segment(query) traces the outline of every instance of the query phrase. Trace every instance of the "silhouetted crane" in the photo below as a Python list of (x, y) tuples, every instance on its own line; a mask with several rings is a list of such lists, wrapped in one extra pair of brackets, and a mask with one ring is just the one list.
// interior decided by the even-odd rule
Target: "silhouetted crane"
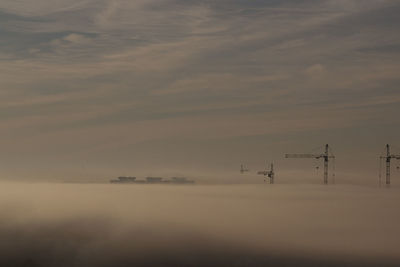
[(385, 159), (386, 163), (386, 185), (390, 185), (390, 165), (391, 159), (400, 159), (400, 155), (391, 154), (390, 151), (390, 147), (388, 143), (386, 146), (386, 155), (380, 157), (380, 161), (379, 180), (379, 185), (381, 185), (381, 163), (382, 159)]
[(274, 167), (272, 162), (271, 164), (270, 169), (268, 172), (267, 170), (263, 171), (260, 171), (256, 174), (263, 175), (264, 175), (264, 182), (265, 180), (265, 176), (268, 176), (270, 179), (270, 184), (274, 184)]
[(321, 154), (285, 154), (285, 157), (288, 158), (313, 158), (318, 159), (323, 158), (324, 160), (324, 184), (328, 184), (328, 163), (330, 158), (335, 159), (335, 156), (331, 154), (330, 156), (329, 151), (329, 146), (327, 143), (325, 146), (325, 152)]

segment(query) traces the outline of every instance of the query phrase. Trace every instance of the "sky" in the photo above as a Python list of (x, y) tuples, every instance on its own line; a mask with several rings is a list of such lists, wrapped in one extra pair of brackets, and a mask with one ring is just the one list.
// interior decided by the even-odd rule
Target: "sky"
[(266, 161), (274, 161), (282, 173), (306, 172), (316, 180), (316, 160), (288, 160), (283, 157), (285, 153), (321, 152), (324, 144), (329, 143), (335, 153), (338, 177), (358, 176), (376, 182), (378, 169), (377, 159), (387, 142), (393, 145), (393, 152), (400, 153), (399, 127), (400, 95), (400, 33), (400, 2), (395, 0), (196, 0), (1, 0), (0, 5), (0, 175), (3, 179), (62, 179), (67, 181), (87, 177), (94, 179), (140, 173), (144, 175), (185, 174), (202, 172), (237, 173), (242, 162), (254, 170), (263, 169)]

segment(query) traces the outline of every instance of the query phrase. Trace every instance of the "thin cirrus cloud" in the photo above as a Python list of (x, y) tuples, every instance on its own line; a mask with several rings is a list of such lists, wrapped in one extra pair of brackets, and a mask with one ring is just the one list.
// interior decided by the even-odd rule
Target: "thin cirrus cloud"
[[(105, 135), (98, 140), (117, 139), (115, 146), (124, 146), (123, 140), (130, 144), (135, 143), (135, 137), (126, 133), (140, 128), (138, 140), (151, 140), (179, 137), (195, 140), (203, 138), (238, 138), (279, 132), (283, 134), (320, 130), (328, 128), (342, 129), (375, 124), (380, 127), (399, 121), (395, 115), (399, 101), (398, 83), (400, 40), (397, 31), (400, 21), (398, 17), (399, 3), (391, 0), (373, 1), (305, 1), (282, 0), (258, 1), (226, 0), (222, 1), (188, 1), (172, 0), (156, 1), (98, 0), (76, 1), (5, 1), (0, 2), (0, 75), (2, 120), (10, 126), (4, 129), (6, 138), (20, 138), (37, 143), (44, 142), (47, 135), (53, 136), (70, 134)], [(263, 124), (266, 120), (275, 122), (265, 127), (255, 127)], [(49, 145), (63, 146), (63, 141), (58, 140)], [(332, 122), (329, 126), (323, 123), (328, 116)], [(108, 133), (121, 128), (117, 135)], [(244, 127), (237, 130), (234, 122)], [(165, 130), (166, 125), (171, 125), (172, 129)], [(289, 118), (297, 119), (295, 124)]]

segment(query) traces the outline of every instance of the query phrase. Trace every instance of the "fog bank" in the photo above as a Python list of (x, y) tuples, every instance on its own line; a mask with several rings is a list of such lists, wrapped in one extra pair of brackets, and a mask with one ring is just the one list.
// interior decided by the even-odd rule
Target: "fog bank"
[(354, 186), (284, 185), (239, 185), (199, 186), (76, 184), (21, 184), (2, 183), (0, 191), (0, 247), (0, 266), (269, 266), (395, 266), (400, 260), (399, 252), (400, 216), (397, 211), (400, 198), (399, 188), (378, 188)]

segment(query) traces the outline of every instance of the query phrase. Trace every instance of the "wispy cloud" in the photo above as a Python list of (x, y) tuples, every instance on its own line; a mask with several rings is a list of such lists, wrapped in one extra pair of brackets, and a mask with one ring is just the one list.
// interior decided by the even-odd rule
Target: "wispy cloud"
[[(247, 1), (235, 0), (211, 1), (149, 0), (131, 1), (121, 0), (13, 1), (5, 0), (0, 2), (0, 54), (1, 118), (9, 127), (3, 127), (8, 136), (46, 135), (65, 136), (72, 132), (87, 131), (103, 140), (114, 131), (130, 131), (142, 133), (131, 137), (138, 140), (155, 138), (183, 136), (197, 140), (204, 135), (217, 138), (233, 136), (241, 137), (274, 132), (285, 134), (333, 127), (337, 129), (348, 128), (353, 124), (370, 125), (372, 117), (378, 121), (396, 121), (398, 99), (400, 38), (398, 34), (400, 4), (394, 0), (371, 1), (340, 1), (334, 0), (312, 1)], [(154, 134), (159, 124), (172, 129)], [(264, 120), (275, 122), (260, 128)], [(113, 138), (121, 138), (117, 133)]]

